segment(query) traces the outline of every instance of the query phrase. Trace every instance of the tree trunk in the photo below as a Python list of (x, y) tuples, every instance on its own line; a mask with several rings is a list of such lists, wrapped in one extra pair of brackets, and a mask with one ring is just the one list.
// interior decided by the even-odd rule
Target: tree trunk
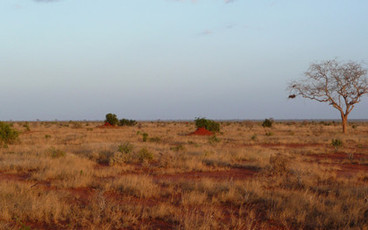
[(348, 116), (343, 114), (341, 114), (342, 122), (343, 133), (346, 134), (347, 133), (347, 129), (348, 121), (347, 120)]

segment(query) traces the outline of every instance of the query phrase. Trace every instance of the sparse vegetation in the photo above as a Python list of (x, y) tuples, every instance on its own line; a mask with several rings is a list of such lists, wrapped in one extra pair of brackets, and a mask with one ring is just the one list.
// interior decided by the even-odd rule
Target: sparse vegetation
[[(339, 123), (329, 122), (329, 126), (319, 122), (280, 122), (271, 129), (265, 129), (257, 122), (227, 122), (222, 125), (222, 134), (204, 137), (184, 135), (192, 130), (185, 122), (140, 122), (138, 126), (132, 128), (87, 130), (84, 122), (79, 122), (83, 128), (73, 128), (73, 122), (30, 122), (31, 132), (20, 132), (17, 144), (0, 149), (0, 229), (137, 229), (357, 229), (363, 229), (368, 226), (367, 215), (368, 150), (366, 141), (368, 137), (368, 123), (357, 122), (358, 127), (345, 138), (341, 138)], [(345, 145), (336, 151), (332, 151), (332, 140), (339, 140)], [(24, 130), (23, 122), (13, 122), (13, 130)], [(99, 127), (102, 123), (88, 122), (90, 127)], [(272, 137), (265, 136), (265, 131), (272, 131)], [(146, 132), (146, 142), (141, 141)]]

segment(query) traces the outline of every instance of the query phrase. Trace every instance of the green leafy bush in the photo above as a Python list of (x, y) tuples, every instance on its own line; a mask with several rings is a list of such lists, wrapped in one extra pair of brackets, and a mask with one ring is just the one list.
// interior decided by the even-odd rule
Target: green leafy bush
[(212, 132), (219, 132), (220, 130), (220, 124), (212, 120), (209, 120), (205, 118), (196, 118), (195, 120), (195, 124), (197, 128), (204, 128)]
[(8, 144), (12, 144), (18, 140), (18, 137), (19, 133), (8, 124), (3, 122), (0, 122), (0, 146), (7, 146)]
[(331, 144), (335, 149), (337, 152), (339, 148), (342, 147), (343, 143), (340, 139), (332, 139)]
[(135, 120), (123, 119), (122, 118), (119, 122), (119, 126), (135, 126), (137, 123)]
[(263, 123), (262, 122), (262, 127), (267, 128), (271, 128), (273, 124), (274, 120), (271, 118), (269, 119), (265, 119)]
[(106, 113), (106, 118), (105, 122), (109, 123), (109, 124), (114, 126), (118, 125), (119, 121), (116, 114), (108, 113), (107, 115)]

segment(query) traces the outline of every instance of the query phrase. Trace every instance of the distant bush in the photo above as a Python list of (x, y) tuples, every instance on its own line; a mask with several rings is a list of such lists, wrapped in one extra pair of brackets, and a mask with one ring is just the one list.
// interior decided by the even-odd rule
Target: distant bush
[(148, 133), (143, 133), (142, 136), (142, 141), (145, 142), (147, 141), (148, 137)]
[(271, 118), (267, 119), (265, 119), (262, 124), (262, 126), (266, 128), (267, 127), (268, 128), (272, 127), (274, 120)]
[(195, 120), (195, 124), (197, 128), (204, 128), (212, 132), (219, 132), (220, 130), (220, 124), (212, 120), (210, 120), (203, 118), (196, 118)]
[(119, 122), (119, 126), (134, 126), (138, 123), (134, 120), (122, 119), (121, 119)]
[(116, 114), (108, 113), (107, 115), (106, 113), (106, 118), (105, 122), (109, 123), (109, 124), (114, 126), (118, 125), (119, 121)]
[(17, 141), (19, 133), (8, 124), (3, 122), (0, 122), (0, 147), (3, 146), (7, 146), (8, 144), (12, 144), (16, 141)]

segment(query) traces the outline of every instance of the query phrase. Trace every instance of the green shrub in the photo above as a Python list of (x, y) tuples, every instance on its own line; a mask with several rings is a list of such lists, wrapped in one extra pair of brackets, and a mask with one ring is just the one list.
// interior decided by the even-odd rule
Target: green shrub
[(119, 126), (134, 126), (138, 123), (134, 120), (122, 119), (121, 119), (119, 122)]
[(7, 146), (8, 144), (12, 144), (18, 140), (18, 137), (19, 133), (8, 124), (3, 122), (0, 122), (0, 147), (3, 146)]
[(343, 142), (339, 139), (332, 139), (331, 144), (335, 149), (335, 151), (338, 151), (339, 148), (343, 146)]
[(146, 142), (148, 138), (148, 134), (147, 133), (143, 133), (142, 136), (143, 143), (144, 142)]
[(109, 123), (109, 124), (114, 126), (118, 125), (119, 121), (116, 114), (108, 113), (107, 115), (106, 113), (106, 118), (105, 122)]
[(142, 162), (146, 160), (149, 161), (151, 161), (153, 159), (153, 155), (148, 149), (144, 148), (143, 148), (138, 152), (137, 156), (139, 160), (140, 161)]
[(265, 119), (262, 124), (262, 127), (267, 128), (271, 128), (273, 124), (274, 120), (271, 118), (269, 119)]
[(220, 130), (220, 124), (212, 120), (210, 120), (203, 118), (196, 118), (195, 120), (195, 124), (197, 128), (204, 128), (212, 132), (219, 132)]

